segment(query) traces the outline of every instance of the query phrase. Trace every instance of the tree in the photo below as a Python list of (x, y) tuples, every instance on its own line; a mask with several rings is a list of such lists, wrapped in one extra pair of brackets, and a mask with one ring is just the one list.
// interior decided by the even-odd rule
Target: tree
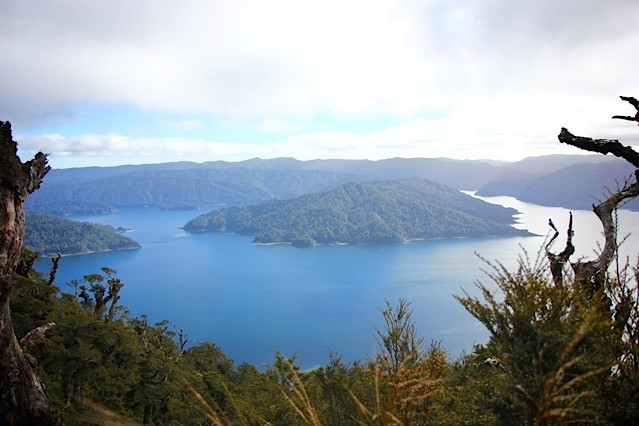
[[(570, 257), (574, 254), (572, 214), (568, 225), (566, 247), (557, 255), (549, 249), (560, 234), (551, 218), (548, 224), (555, 233), (545, 248), (547, 263), (539, 258), (532, 266), (528, 259), (522, 258), (516, 271), (510, 272), (500, 264), (492, 265), (493, 272), (488, 275), (497, 285), (500, 293), (496, 294), (480, 283), (481, 298), (466, 295), (457, 298), (469, 312), (485, 325), (491, 335), (487, 346), (475, 348), (475, 355), (483, 355), (477, 366), (467, 368), (470, 376), (483, 377), (485, 373), (476, 374), (482, 368), (498, 368), (491, 373), (496, 379), (490, 389), (492, 402), (488, 408), (496, 419), (523, 424), (551, 424), (567, 422), (597, 422), (619, 424), (637, 424), (639, 406), (636, 402), (639, 374), (639, 307), (636, 272), (634, 284), (627, 269), (619, 268), (613, 274), (610, 267), (617, 256), (618, 243), (615, 211), (625, 201), (639, 195), (639, 153), (615, 140), (598, 139), (576, 136), (563, 127), (558, 141), (589, 151), (615, 155), (625, 159), (637, 168), (633, 178), (629, 178), (615, 191), (610, 190), (605, 200), (592, 207), (602, 225), (605, 241), (595, 259), (570, 262)], [(634, 98), (620, 97), (638, 109), (636, 117), (612, 117), (635, 121), (639, 120), (639, 103)], [(482, 381), (474, 381), (468, 389), (475, 387)]]
[[(605, 200), (597, 205), (593, 205), (593, 211), (597, 216), (602, 224), (605, 241), (604, 245), (597, 258), (589, 261), (580, 260), (571, 264), (577, 282), (590, 288), (593, 293), (600, 290), (605, 280), (607, 270), (617, 253), (617, 227), (614, 218), (614, 211), (626, 200), (639, 196), (639, 155), (631, 146), (623, 146), (618, 140), (598, 139), (576, 136), (569, 132), (566, 128), (562, 128), (558, 137), (560, 143), (568, 144), (587, 151), (600, 153), (605, 155), (609, 153), (624, 159), (637, 168), (634, 174), (634, 183), (630, 178), (615, 192), (611, 192)], [(560, 255), (554, 255), (548, 250), (549, 246), (559, 234), (551, 219), (548, 224), (555, 230), (555, 235), (547, 247), (547, 252), (555, 281), (561, 282), (562, 265), (567, 262), (574, 251), (572, 244), (572, 219), (569, 226), (566, 248)], [(620, 116), (613, 116), (613, 118), (639, 122), (639, 101), (632, 97), (620, 96), (621, 99), (628, 102), (637, 109), (637, 113), (634, 117)]]
[[(13, 327), (9, 303), (13, 288), (13, 277), (23, 249), (25, 220), (24, 203), (28, 195), (38, 189), (43, 178), (50, 169), (47, 163), (46, 155), (39, 151), (32, 160), (22, 163), (17, 153), (17, 144), (12, 138), (11, 123), (0, 121), (0, 416), (8, 425), (25, 424), (53, 424), (57, 422), (57, 418), (48, 401), (36, 370), (25, 355), (23, 349), (30, 343), (26, 340), (18, 344)], [(30, 338), (39, 337), (37, 333)]]
[(449, 367), (445, 351), (440, 347), (439, 343), (433, 342), (427, 350), (423, 351), (423, 337), (418, 337), (416, 327), (412, 319), (412, 312), (409, 301), (400, 297), (397, 306), (393, 307), (390, 302), (386, 300), (386, 307), (378, 309), (384, 319), (384, 330), (375, 329), (380, 350), (370, 362), (369, 369), (373, 376), (374, 381), (371, 387), (374, 392), (373, 406), (365, 404), (352, 390), (351, 395), (355, 401), (362, 419), (374, 424), (399, 424), (403, 425), (427, 423), (432, 413), (432, 397), (442, 390), (443, 379), (447, 375)]
[[(597, 332), (609, 324), (601, 314), (601, 310), (586, 303), (580, 286), (564, 285), (555, 285), (541, 261), (532, 265), (525, 259), (520, 259), (519, 266), (515, 272), (511, 272), (501, 265), (492, 265), (494, 272), (489, 275), (499, 288), (499, 296), (495, 296), (486, 285), (478, 284), (483, 300), (467, 295), (457, 298), (464, 307), (487, 328), (491, 336), (479, 365), (479, 369), (490, 370), (494, 380), (491, 390), (500, 402), (489, 407), (502, 422), (509, 421), (519, 424), (543, 424), (560, 418), (577, 422), (594, 417), (592, 411), (594, 391), (588, 380), (601, 376), (613, 363), (597, 356), (597, 345), (601, 343)], [(499, 380), (502, 374), (507, 375), (507, 380)]]
[(423, 337), (418, 337), (416, 327), (412, 319), (412, 311), (410, 307), (410, 303), (404, 298), (400, 298), (396, 307), (393, 307), (390, 302), (386, 300), (386, 307), (379, 310), (384, 320), (384, 330), (376, 329), (376, 338), (380, 347), (381, 351), (378, 356), (382, 362), (380, 363), (389, 374), (396, 374), (402, 363), (409, 363), (412, 367), (420, 362), (423, 350)]

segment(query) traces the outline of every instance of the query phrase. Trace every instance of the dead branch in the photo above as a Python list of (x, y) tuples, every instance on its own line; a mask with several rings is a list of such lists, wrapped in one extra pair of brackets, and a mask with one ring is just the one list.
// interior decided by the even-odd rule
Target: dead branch
[(563, 284), (563, 270), (564, 266), (571, 256), (575, 252), (575, 248), (572, 242), (572, 237), (574, 236), (573, 225), (573, 219), (572, 212), (570, 212), (569, 224), (567, 234), (567, 239), (566, 246), (562, 252), (558, 254), (550, 253), (550, 247), (559, 235), (559, 232), (551, 219), (549, 219), (548, 225), (556, 232), (546, 246), (545, 249), (547, 257), (550, 263), (550, 268), (554, 283), (559, 286)]
[(639, 126), (639, 101), (633, 97), (629, 97), (621, 96), (619, 97), (624, 101), (629, 102), (637, 111), (636, 115), (634, 116), (624, 116), (616, 115), (611, 118), (615, 119), (620, 119), (630, 121), (634, 121), (638, 123)]
[(59, 263), (61, 256), (60, 252), (56, 252), (56, 254), (51, 258), (52, 262), (52, 267), (49, 273), (49, 277), (48, 284), (53, 284), (58, 269)]
[[(617, 253), (617, 231), (614, 216), (614, 211), (625, 200), (639, 196), (639, 155), (632, 147), (623, 145), (616, 140), (598, 139), (576, 136), (569, 132), (566, 128), (562, 128), (558, 138), (561, 143), (565, 143), (587, 151), (600, 153), (605, 155), (609, 153), (624, 159), (637, 168), (634, 183), (627, 182), (623, 187), (616, 192), (610, 194), (607, 199), (597, 205), (593, 205), (593, 210), (602, 224), (605, 241), (603, 248), (597, 259), (590, 261), (578, 261), (571, 264), (575, 275), (575, 281), (589, 288), (593, 293), (601, 288), (604, 283), (607, 269)], [(621, 99), (628, 102), (636, 108), (638, 113), (631, 121), (639, 121), (639, 102), (635, 98), (622, 96)], [(553, 256), (547, 249), (547, 255), (553, 267)], [(616, 116), (612, 118), (621, 118), (621, 116)], [(555, 271), (552, 275), (555, 279)]]
[(29, 354), (34, 355), (37, 347), (43, 345), (47, 343), (46, 332), (55, 326), (55, 323), (52, 322), (36, 328), (25, 335), (20, 341), (20, 346), (22, 347), (23, 351)]
[(581, 261), (572, 264), (576, 279), (585, 284), (591, 284), (593, 291), (598, 290), (603, 285), (608, 267), (616, 255), (618, 246), (617, 241), (617, 232), (616, 223), (614, 219), (614, 211), (624, 200), (639, 196), (639, 183), (636, 182), (631, 184), (627, 183), (623, 188), (612, 194), (600, 204), (593, 206), (593, 210), (602, 224), (605, 242), (602, 250), (597, 259), (585, 262)]
[(605, 155), (609, 153), (624, 159), (639, 169), (639, 155), (631, 146), (623, 146), (618, 140), (598, 139), (576, 136), (569, 132), (566, 128), (562, 128), (558, 136), (559, 142), (574, 146), (583, 150), (604, 154)]

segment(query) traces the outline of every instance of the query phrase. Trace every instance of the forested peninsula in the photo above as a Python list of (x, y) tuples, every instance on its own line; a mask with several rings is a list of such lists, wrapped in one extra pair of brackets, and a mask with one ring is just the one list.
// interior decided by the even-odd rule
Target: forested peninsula
[(25, 246), (36, 251), (41, 255), (50, 255), (56, 253), (63, 255), (80, 254), (103, 251), (140, 248), (139, 244), (130, 238), (126, 237), (110, 226), (70, 220), (38, 212), (27, 212), (25, 227)]
[(527, 231), (511, 227), (516, 210), (490, 204), (469, 196), (449, 187), (420, 178), (384, 181), (347, 183), (327, 192), (313, 193), (286, 200), (272, 200), (248, 206), (235, 206), (216, 210), (189, 221), (184, 227), (187, 231), (194, 232), (223, 231), (251, 235), (255, 235), (254, 243), (289, 243), (300, 246), (320, 244), (368, 244), (401, 243), (418, 239), (437, 238), (530, 235)]

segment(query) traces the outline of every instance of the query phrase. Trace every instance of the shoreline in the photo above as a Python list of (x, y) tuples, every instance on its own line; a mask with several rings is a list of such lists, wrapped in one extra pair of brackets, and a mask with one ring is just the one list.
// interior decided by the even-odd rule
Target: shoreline
[[(64, 257), (85, 255), (99, 253), (104, 253), (108, 252), (121, 251), (134, 250), (143, 248), (142, 244), (135, 247), (131, 247), (110, 249), (100, 250), (95, 250), (83, 252), (72, 253), (60, 254), (60, 257)], [(59, 252), (54, 253), (46, 253), (42, 255), (38, 254), (38, 260), (42, 260), (46, 258), (51, 258), (56, 256)]]

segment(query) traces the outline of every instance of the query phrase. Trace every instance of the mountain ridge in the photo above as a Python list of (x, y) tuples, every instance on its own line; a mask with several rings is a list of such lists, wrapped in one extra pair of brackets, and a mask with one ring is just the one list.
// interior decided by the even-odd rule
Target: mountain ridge
[[(541, 157), (531, 157), (511, 163), (488, 160), (456, 160), (441, 158), (395, 158), (380, 160), (314, 160), (302, 161), (291, 158), (265, 159), (256, 158), (239, 162), (212, 161), (203, 163), (181, 162), (110, 167), (94, 167), (67, 169), (53, 169), (47, 176), (40, 189), (27, 199), (27, 209), (63, 216), (69, 215), (109, 213), (124, 207), (149, 207), (161, 209), (195, 209), (217, 205), (247, 205), (271, 199), (292, 198), (305, 193), (329, 190), (347, 182), (386, 180), (420, 177), (462, 190), (467, 190), (492, 191), (491, 195), (518, 195), (522, 187), (543, 176), (573, 165), (578, 161), (596, 164), (609, 164), (609, 158), (601, 155), (553, 155)], [(603, 187), (603, 182), (599, 187), (582, 186), (572, 191), (590, 196)], [(542, 204), (551, 205), (552, 200), (544, 200)], [(579, 173), (590, 174), (588, 168)]]

